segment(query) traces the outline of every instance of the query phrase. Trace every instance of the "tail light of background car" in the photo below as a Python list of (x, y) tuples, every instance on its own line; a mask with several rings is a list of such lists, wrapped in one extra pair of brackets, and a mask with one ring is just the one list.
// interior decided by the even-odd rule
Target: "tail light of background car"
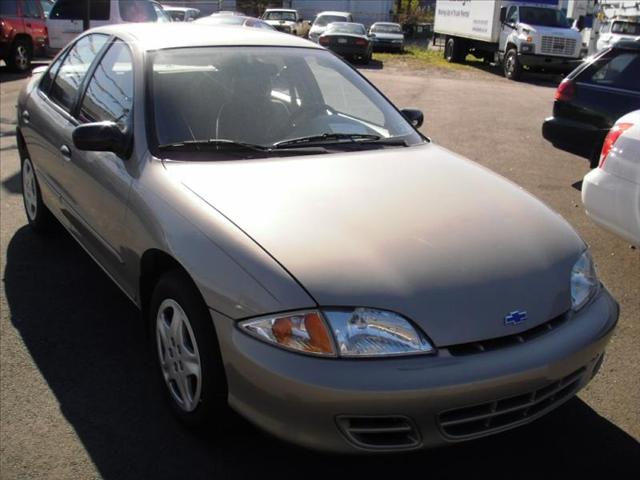
[(557, 89), (555, 94), (554, 99), (558, 101), (570, 101), (575, 94), (575, 85), (572, 80), (564, 79), (559, 85)]
[(368, 45), (368, 41), (364, 39), (356, 39), (355, 42), (356, 45), (364, 46)]
[(320, 37), (319, 39), (319, 43), (322, 45), (327, 45), (331, 42), (329, 42), (329, 38), (325, 37)]
[(627, 130), (634, 125), (630, 123), (621, 123), (615, 125), (611, 129), (607, 135), (604, 141), (600, 157), (599, 168), (603, 168), (605, 161), (611, 150), (620, 136)]

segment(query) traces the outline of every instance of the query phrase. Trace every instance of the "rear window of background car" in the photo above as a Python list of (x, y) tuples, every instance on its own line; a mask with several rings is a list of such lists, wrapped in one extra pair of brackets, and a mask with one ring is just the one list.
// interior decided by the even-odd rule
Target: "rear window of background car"
[(596, 85), (605, 86), (636, 91), (640, 92), (640, 56), (640, 52), (627, 51), (621, 50), (619, 51), (613, 50), (599, 59), (582, 74), (577, 81)]
[[(69, 19), (80, 20), (84, 18), (86, 5), (85, 1), (73, 0), (58, 0), (50, 11), (49, 18), (55, 20), (62, 20)], [(109, 20), (110, 16), (110, 0), (91, 0), (90, 11), (90, 20)]]

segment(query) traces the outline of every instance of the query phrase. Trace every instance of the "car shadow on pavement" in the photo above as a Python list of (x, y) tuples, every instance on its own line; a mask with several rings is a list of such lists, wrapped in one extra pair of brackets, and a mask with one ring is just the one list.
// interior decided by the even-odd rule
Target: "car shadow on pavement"
[[(558, 73), (532, 72), (525, 70), (517, 82), (539, 86), (551, 87), (556, 88), (563, 78), (563, 75)], [(480, 61), (467, 61), (462, 64), (504, 78), (502, 67), (493, 63), (488, 63)], [(468, 58), (474, 58), (472, 55)]]
[(382, 70), (384, 67), (383, 62), (379, 60), (372, 59), (366, 64), (361, 63), (353, 64), (353, 66), (360, 70)]
[(150, 478), (257, 478), (265, 475), (317, 477), (337, 474), (341, 477), (378, 478), (421, 472), (427, 478), (454, 478), (490, 475), (495, 478), (574, 477), (580, 474), (606, 474), (611, 478), (626, 478), (629, 472), (640, 470), (640, 443), (577, 398), (531, 425), (496, 436), (446, 448), (403, 455), (343, 456), (321, 454), (295, 448), (272, 438), (239, 419), (231, 433), (222, 435), (212, 426), (209, 432), (197, 436), (187, 432), (172, 416), (162, 398), (161, 386), (157, 382), (146, 337), (136, 309), (60, 226), (45, 237), (38, 236), (28, 227), (21, 227), (9, 242), (4, 282), (12, 323), (60, 405), (64, 417), (72, 425), (102, 477), (111, 480)]

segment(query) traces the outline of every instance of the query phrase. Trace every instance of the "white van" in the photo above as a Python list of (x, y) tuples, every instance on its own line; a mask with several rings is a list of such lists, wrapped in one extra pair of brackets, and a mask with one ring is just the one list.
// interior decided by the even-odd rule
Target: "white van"
[[(171, 18), (157, 2), (149, 0), (90, 0), (90, 27), (129, 22), (170, 22)], [(55, 53), (65, 46), (83, 31), (83, 20), (87, 3), (79, 0), (57, 0), (51, 10), (46, 23), (48, 28), (50, 53)]]

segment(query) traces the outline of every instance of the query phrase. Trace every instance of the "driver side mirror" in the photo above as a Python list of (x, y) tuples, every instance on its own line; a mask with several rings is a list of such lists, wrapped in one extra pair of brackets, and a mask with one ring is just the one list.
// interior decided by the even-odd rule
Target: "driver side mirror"
[(73, 130), (72, 135), (73, 143), (77, 149), (85, 151), (93, 151), (112, 152), (122, 158), (127, 158), (130, 144), (129, 137), (126, 133), (121, 131), (117, 124), (109, 121), (105, 121), (80, 125)]
[(408, 120), (411, 125), (415, 128), (419, 128), (423, 125), (424, 121), (424, 115), (422, 111), (417, 109), (402, 109), (401, 112), (407, 121)]

